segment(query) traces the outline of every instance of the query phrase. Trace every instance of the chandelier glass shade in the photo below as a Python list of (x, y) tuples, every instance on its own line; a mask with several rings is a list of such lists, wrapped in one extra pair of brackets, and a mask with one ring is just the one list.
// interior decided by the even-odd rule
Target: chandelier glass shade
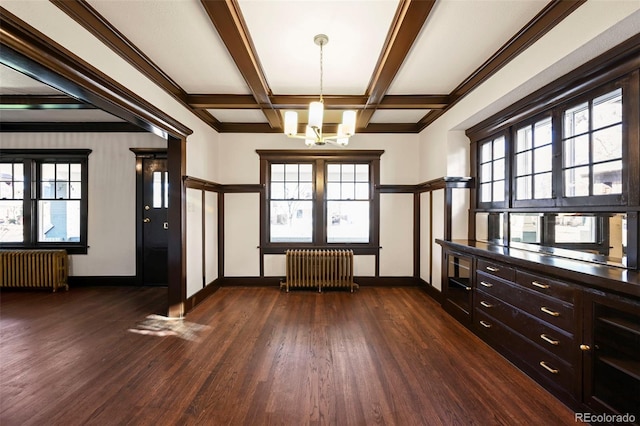
[(307, 146), (322, 145), (327, 143), (331, 143), (342, 146), (346, 146), (351, 136), (355, 134), (356, 118), (356, 111), (352, 110), (344, 111), (342, 117), (342, 123), (338, 125), (337, 132), (334, 134), (323, 133), (322, 129), (324, 114), (323, 89), (323, 46), (328, 43), (328, 37), (322, 33), (314, 37), (314, 41), (320, 48), (320, 95), (318, 101), (314, 101), (309, 104), (308, 119), (305, 134), (298, 134), (298, 114), (294, 111), (285, 111), (284, 118), (284, 132), (288, 137), (295, 138), (304, 139)]

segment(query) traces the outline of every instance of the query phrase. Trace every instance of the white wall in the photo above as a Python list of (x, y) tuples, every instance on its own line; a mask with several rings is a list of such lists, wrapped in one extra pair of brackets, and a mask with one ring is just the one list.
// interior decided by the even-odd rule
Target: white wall
[[(259, 244), (259, 196), (255, 194), (255, 199), (244, 194), (225, 194), (225, 276), (259, 276), (259, 255), (256, 248)], [(381, 209), (380, 230), (383, 248), (380, 259), (380, 276), (413, 276), (413, 195), (403, 194), (384, 194), (381, 198)], [(220, 164), (220, 182), (226, 184), (256, 184), (260, 183), (259, 166), (259, 156), (255, 151), (262, 149), (306, 149), (303, 141), (288, 138), (282, 134), (226, 134), (219, 134), (219, 156), (225, 160)], [(384, 150), (380, 164), (380, 174), (381, 184), (416, 184), (418, 175), (418, 135), (410, 134), (401, 135), (389, 134), (363, 134), (352, 137), (347, 150)], [(285, 276), (284, 256), (270, 256), (264, 258), (265, 276)], [(354, 260), (355, 274), (361, 276), (375, 276), (375, 258), (371, 256), (357, 256)], [(335, 149), (332, 145), (308, 150)], [(244, 226), (242, 220), (248, 221)]]
[[(0, 0), (0, 5), (30, 25), (153, 105), (194, 132), (187, 138), (186, 158), (186, 175), (219, 182), (218, 133), (198, 118), (187, 108), (137, 70), (75, 21), (50, 2), (41, 0), (26, 1), (20, 0)], [(77, 275), (130, 275), (134, 273), (135, 255), (130, 254), (126, 236), (113, 254), (101, 253), (111, 257), (119, 256), (117, 265), (106, 262), (95, 266), (93, 261), (79, 260), (74, 262), (73, 273)], [(105, 229), (102, 235), (94, 234), (90, 237), (91, 251), (96, 252), (96, 245), (112, 248), (113, 244), (114, 234)], [(196, 241), (192, 238), (187, 241), (187, 251), (195, 256), (197, 250), (203, 250), (201, 246), (189, 246)], [(96, 220), (101, 225), (109, 222), (104, 220), (94, 211), (90, 216), (90, 227)], [(206, 260), (211, 269), (217, 269), (217, 257)], [(107, 181), (112, 174), (105, 168), (105, 173), (100, 179)], [(131, 228), (126, 235), (135, 235)], [(135, 191), (135, 185), (131, 185), (131, 191)], [(133, 210), (130, 220), (134, 220)], [(128, 187), (122, 191), (129, 191)], [(216, 266), (210, 265), (212, 261)]]
[(135, 214), (136, 192), (136, 156), (128, 148), (166, 148), (166, 141), (150, 133), (2, 133), (1, 149), (62, 149), (66, 148), (91, 149), (88, 166), (88, 254), (70, 256), (70, 276), (135, 276), (136, 261), (136, 231)]

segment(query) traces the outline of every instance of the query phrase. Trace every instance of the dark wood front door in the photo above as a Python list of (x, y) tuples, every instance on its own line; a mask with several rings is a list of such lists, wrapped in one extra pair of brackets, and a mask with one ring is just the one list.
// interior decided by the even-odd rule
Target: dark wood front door
[(143, 285), (167, 285), (168, 243), (168, 182), (167, 159), (145, 158), (142, 161), (142, 176), (143, 180), (142, 189), (142, 279)]

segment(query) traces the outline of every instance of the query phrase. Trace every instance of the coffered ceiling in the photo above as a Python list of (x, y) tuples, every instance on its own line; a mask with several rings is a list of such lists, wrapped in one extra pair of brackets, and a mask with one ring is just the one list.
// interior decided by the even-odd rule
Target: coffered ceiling
[[(218, 132), (282, 132), (284, 110), (298, 110), (304, 123), (308, 103), (318, 98), (320, 90), (320, 49), (312, 40), (317, 33), (327, 34), (329, 41), (323, 50), (323, 90), (328, 132), (340, 119), (339, 111), (350, 107), (358, 111), (357, 132), (419, 132), (460, 99), (580, 6), (585, 1), (505, 0), (439, 0), (435, 1), (397, 0), (194, 0), (138, 1), (84, 0), (72, 1), (50, 0), (57, 6), (186, 106)], [(64, 121), (68, 120), (89, 121), (119, 121), (114, 117), (67, 98), (61, 93), (4, 68), (0, 69), (1, 121)]]

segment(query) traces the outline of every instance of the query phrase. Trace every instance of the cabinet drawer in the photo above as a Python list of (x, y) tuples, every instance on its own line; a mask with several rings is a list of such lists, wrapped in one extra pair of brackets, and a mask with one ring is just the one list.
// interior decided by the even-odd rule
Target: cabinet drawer
[(512, 362), (526, 373), (546, 386), (560, 390), (565, 393), (570, 395), (574, 394), (575, 372), (572, 366), (540, 348), (499, 321), (479, 310), (476, 310), (474, 324), (478, 333), (507, 357)]
[(477, 266), (477, 270), (498, 277), (511, 281), (515, 281), (515, 269), (499, 264), (490, 262), (480, 259), (478, 259)]
[(563, 332), (532, 316), (481, 291), (477, 291), (475, 298), (476, 302), (475, 306), (476, 310), (489, 315), (553, 354), (559, 358), (572, 365), (574, 364), (574, 356), (577, 347), (573, 335)]
[(572, 304), (563, 301), (559, 299), (549, 297), (527, 290), (521, 286), (495, 278), (482, 272), (477, 272), (477, 289), (482, 291), (516, 307), (521, 310), (529, 314), (572, 334), (574, 333), (575, 325), (575, 312)]
[(516, 271), (516, 282), (526, 288), (545, 295), (561, 299), (570, 303), (575, 303), (575, 289), (569, 285), (564, 283), (540, 276), (520, 271)]

